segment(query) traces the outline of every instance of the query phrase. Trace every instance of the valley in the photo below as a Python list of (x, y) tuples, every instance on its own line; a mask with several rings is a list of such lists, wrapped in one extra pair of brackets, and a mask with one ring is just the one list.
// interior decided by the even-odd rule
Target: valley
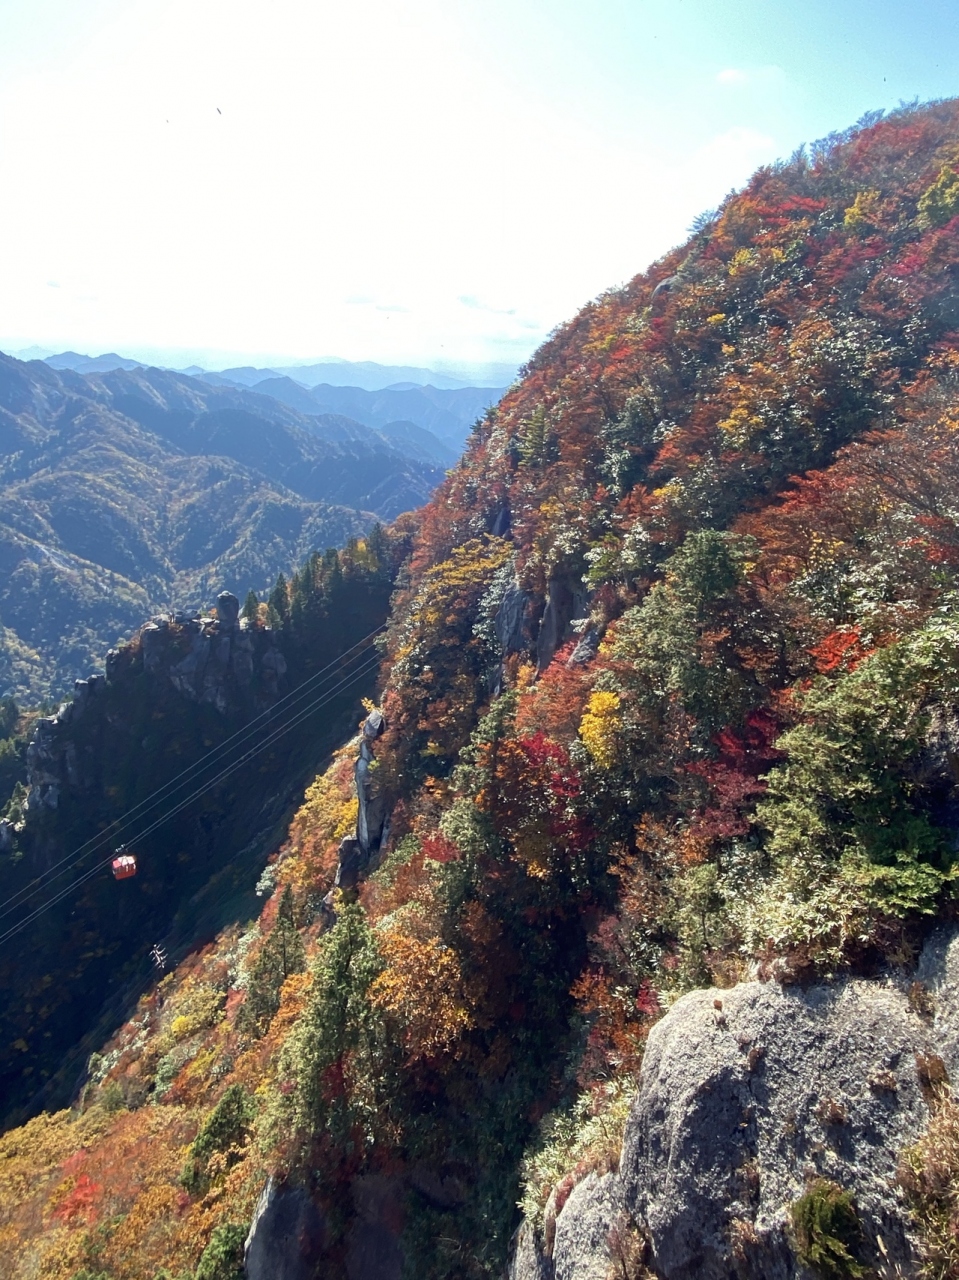
[(78, 678), (102, 668), (104, 652), (155, 612), (200, 609), (225, 588), (244, 598), (250, 589), (267, 592), (280, 572), (288, 574), (315, 549), (338, 545), (423, 502), (459, 454), (413, 423), (385, 423), (383, 432), (317, 406), (309, 417), (266, 395), (236, 387), (214, 387), (183, 375), (139, 369), (80, 374), (0, 357), (0, 481), (5, 493), (0, 519), (0, 694), (31, 700), (59, 697)]

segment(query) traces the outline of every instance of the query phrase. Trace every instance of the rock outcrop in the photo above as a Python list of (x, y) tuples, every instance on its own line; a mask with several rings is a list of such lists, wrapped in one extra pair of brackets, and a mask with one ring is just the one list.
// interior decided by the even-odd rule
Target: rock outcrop
[(694, 992), (680, 999), (651, 1031), (617, 1172), (601, 1177), (591, 1174), (573, 1189), (543, 1240), (525, 1223), (516, 1238), (509, 1280), (602, 1280), (611, 1264), (609, 1237), (628, 1223), (646, 1239), (653, 1273), (665, 1280), (793, 1280), (802, 1275), (786, 1232), (788, 1209), (815, 1176), (824, 1177), (853, 1192), (864, 1227), (865, 1248), (872, 1261), (911, 1274), (917, 1260), (895, 1174), (904, 1149), (919, 1137), (929, 1120), (930, 1083), (942, 1070), (959, 1079), (959, 932), (939, 932), (926, 944), (915, 981), (850, 979), (803, 989), (763, 981)]
[(372, 709), (361, 726), (359, 747), (354, 772), (358, 809), (355, 833), (342, 839), (339, 848), (335, 887), (347, 890), (354, 890), (361, 879), (375, 864), (378, 853), (388, 838), (390, 806), (388, 797), (375, 786), (372, 768), (375, 761), (374, 744), (386, 729), (386, 719), (380, 710)]
[(306, 1191), (301, 1188), (279, 1183), (270, 1176), (259, 1198), (244, 1249), (244, 1271), (248, 1280), (312, 1280), (324, 1243), (324, 1225), (319, 1211)]
[(564, 578), (551, 578), (548, 583), (547, 597), (536, 645), (537, 671), (542, 673), (546, 669), (557, 651), (569, 636), (573, 620), (583, 615), (587, 605), (587, 592), (582, 583)]
[(75, 681), (73, 700), (63, 703), (54, 716), (38, 719), (27, 752), (27, 796), (24, 808), (27, 818), (43, 811), (56, 809), (65, 790), (80, 790), (95, 783), (83, 754), (78, 752), (75, 729), (109, 693), (140, 672), (149, 677), (158, 707), (166, 691), (190, 702), (212, 706), (223, 716), (234, 710), (246, 714), (263, 709), (282, 693), (288, 665), (270, 628), (253, 628), (239, 616), (239, 602), (235, 596), (225, 591), (218, 596), (216, 616), (192, 617), (181, 614), (155, 617), (141, 628), (130, 644), (107, 654), (106, 674)]

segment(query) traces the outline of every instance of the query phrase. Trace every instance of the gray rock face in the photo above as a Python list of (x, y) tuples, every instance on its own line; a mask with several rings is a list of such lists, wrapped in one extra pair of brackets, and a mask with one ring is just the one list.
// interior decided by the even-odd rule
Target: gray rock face
[(574, 1187), (556, 1220), (552, 1259), (554, 1280), (606, 1280), (610, 1264), (609, 1232), (621, 1209), (621, 1184), (615, 1174), (598, 1175), (591, 1172), (584, 1180)]
[(919, 1000), (907, 981), (855, 979), (803, 989), (756, 981), (684, 996), (651, 1031), (617, 1174), (586, 1177), (569, 1195), (542, 1243), (525, 1223), (515, 1240), (509, 1280), (603, 1280), (610, 1265), (609, 1232), (618, 1221), (632, 1221), (649, 1236), (653, 1272), (666, 1280), (798, 1280), (801, 1274), (787, 1239), (787, 1211), (813, 1176), (825, 1176), (854, 1193), (873, 1263), (880, 1263), (879, 1237), (896, 1274), (914, 1275), (915, 1259), (895, 1175), (903, 1149), (919, 1138), (928, 1121), (928, 1071), (930, 1060), (940, 1058), (953, 1079), (959, 1079), (959, 932), (942, 930), (927, 943), (918, 968)]
[(324, 1244), (324, 1226), (319, 1212), (304, 1189), (277, 1183), (271, 1176), (259, 1198), (244, 1249), (244, 1269), (247, 1280), (313, 1280)]
[(933, 1052), (931, 1028), (913, 1011), (903, 991), (879, 983), (855, 981), (805, 992), (768, 983), (746, 983), (728, 991), (700, 991), (683, 998), (652, 1031), (640, 1078), (640, 1090), (626, 1130), (620, 1172), (625, 1205), (649, 1230), (655, 1267), (671, 1280), (727, 1280), (734, 1244), (752, 1267), (748, 1274), (778, 1280), (795, 1275), (795, 1265), (785, 1234), (786, 1207), (802, 1194), (808, 1177), (819, 1174), (853, 1190), (871, 1242), (880, 1233), (892, 1259), (908, 1266), (911, 1256), (894, 1181), (900, 1150), (919, 1135), (929, 1118), (917, 1071), (916, 1054)]
[(225, 592), (218, 597), (218, 618), (187, 617), (181, 614), (155, 617), (140, 629), (137, 642), (108, 654), (107, 676), (96, 675), (75, 682), (72, 700), (63, 704), (55, 716), (38, 719), (27, 752), (27, 795), (24, 810), (28, 822), (46, 810), (57, 810), (63, 791), (75, 791), (93, 785), (82, 757), (78, 757), (71, 731), (108, 687), (120, 683), (139, 663), (152, 680), (190, 701), (214, 706), (222, 715), (233, 709), (258, 710), (270, 704), (282, 690), (287, 664), (270, 629), (252, 629), (239, 619), (237, 597)]
[(223, 630), (232, 630), (237, 624), (240, 605), (237, 597), (228, 591), (224, 591), (217, 596), (217, 617)]
[(588, 664), (595, 656), (598, 650), (601, 638), (597, 630), (591, 626), (587, 626), (567, 662), (567, 667), (574, 667)]
[(553, 1280), (553, 1272), (552, 1261), (544, 1255), (535, 1231), (531, 1224), (524, 1220), (514, 1237), (507, 1274), (507, 1280)]
[(338, 851), (338, 863), (335, 878), (335, 887), (346, 890), (353, 890), (359, 882), (364, 859), (361, 845), (356, 838), (347, 836), (342, 839)]
[(578, 582), (571, 583), (564, 578), (554, 578), (549, 580), (547, 599), (537, 642), (537, 671), (541, 672), (546, 669), (557, 651), (569, 634), (571, 621), (582, 614), (586, 604), (587, 595), (583, 584)]
[(359, 753), (354, 772), (358, 802), (357, 839), (364, 858), (368, 861), (377, 851), (384, 840), (388, 816), (388, 803), (385, 797), (376, 790), (371, 773), (371, 767), (375, 759), (374, 744), (386, 728), (385, 718), (380, 710), (372, 710), (363, 722)]
[(518, 581), (514, 580), (507, 588), (494, 618), (494, 628), (503, 657), (522, 651), (528, 647), (529, 639), (526, 633), (526, 611), (530, 598), (530, 594), (521, 588)]

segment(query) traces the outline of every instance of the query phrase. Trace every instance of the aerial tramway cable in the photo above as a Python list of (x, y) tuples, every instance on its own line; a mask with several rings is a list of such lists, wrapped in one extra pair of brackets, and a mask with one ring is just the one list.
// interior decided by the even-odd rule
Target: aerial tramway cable
[[(214, 777), (210, 779), (139, 833), (132, 839), (139, 842), (190, 804), (258, 755), (275, 741), (315, 711), (335, 698), (342, 689), (371, 673), (378, 664), (378, 656), (347, 677), (325, 695), (301, 710), (285, 724)], [(89, 869), (47, 901), (36, 908), (28, 915), (0, 935), (0, 945), (98, 873), (112, 861), (113, 855), (112, 851), (106, 858)]]
[(247, 723), (193, 764), (184, 769), (138, 803), (124, 815), (110, 823), (106, 829), (89, 839), (3, 902), (0, 919), (7, 915), (25, 900), (68, 871), (86, 856), (114, 840), (139, 817), (169, 798), (195, 777), (213, 765), (241, 742), (260, 730), (261, 722), (267, 722), (280, 712), (289, 710), (311, 692), (310, 686), (329, 678), (328, 673), (338, 674), (333, 668), (348, 666), (360, 656), (364, 645), (372, 650), (372, 639), (385, 628), (384, 624), (369, 633), (327, 665)]
[[(332, 688), (300, 710), (285, 723), (276, 729), (215, 776), (209, 779), (130, 839), (132, 844), (141, 841), (168, 820), (254, 758), (315, 711), (332, 701), (347, 687), (368, 675), (378, 666), (379, 655), (367, 660)], [(19, 932), (39, 916), (80, 887), (110, 863), (114, 855), (112, 850), (108, 857), (89, 869), (0, 935), (0, 944)], [(88, 854), (84, 853), (70, 865), (74, 865)], [(130, 825), (125, 819), (123, 825)]]

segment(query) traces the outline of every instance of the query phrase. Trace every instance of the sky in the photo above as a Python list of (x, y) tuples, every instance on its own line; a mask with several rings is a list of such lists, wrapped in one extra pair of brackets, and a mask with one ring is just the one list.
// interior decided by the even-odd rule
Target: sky
[(949, 0), (585, 0), (75, 0), (0, 0), (0, 349), (115, 351), (168, 364), (280, 363), (329, 357), (454, 368), (524, 361), (554, 327), (603, 290), (621, 284), (685, 237), (690, 221), (765, 164), (878, 108), (959, 94), (959, 3)]

